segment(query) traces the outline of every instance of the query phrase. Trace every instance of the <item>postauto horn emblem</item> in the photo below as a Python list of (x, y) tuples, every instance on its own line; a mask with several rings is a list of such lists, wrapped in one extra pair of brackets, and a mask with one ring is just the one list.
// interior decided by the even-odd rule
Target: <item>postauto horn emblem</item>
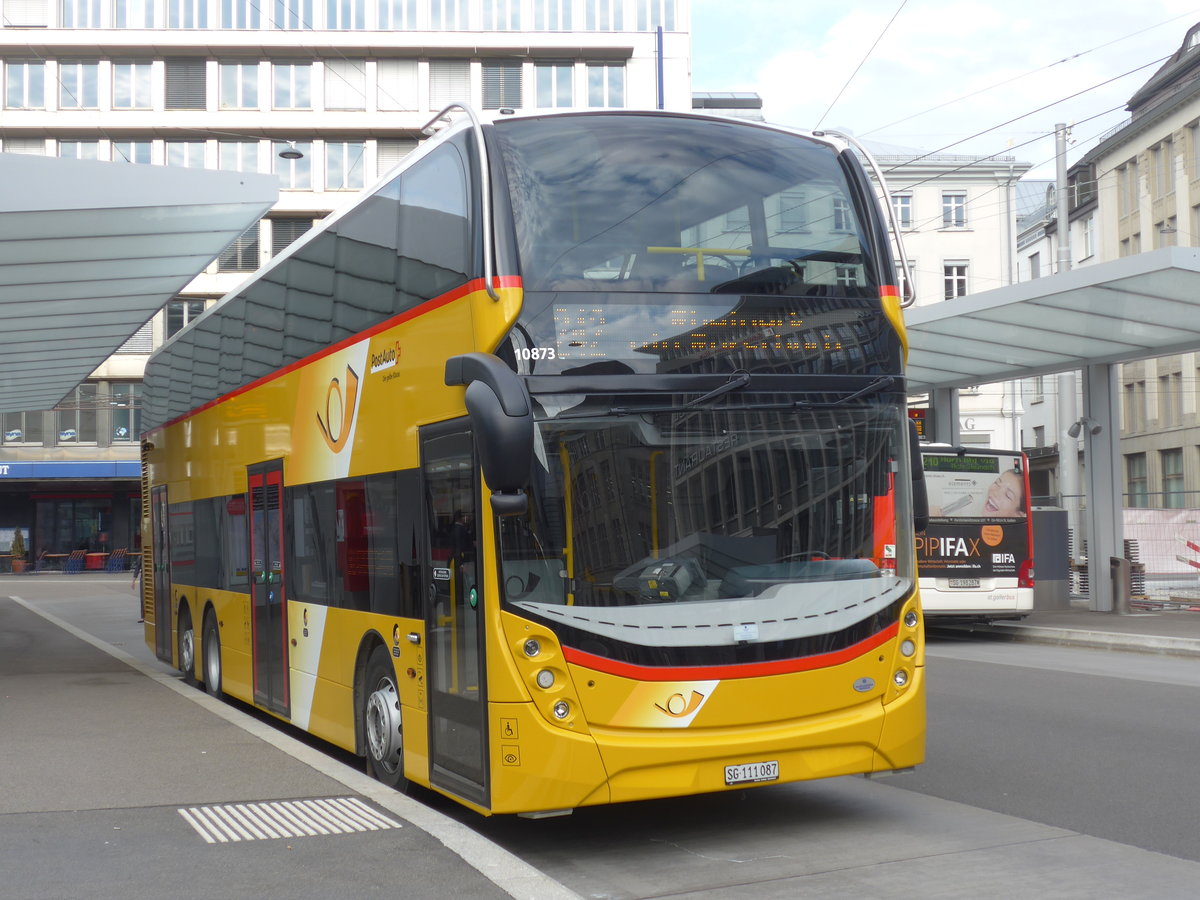
[(344, 388), (339, 377), (331, 379), (326, 394), (324, 419), (318, 410), (316, 417), (318, 425), (329, 448), (336, 453), (344, 448), (348, 440), (354, 415), (359, 383), (359, 377), (348, 364), (346, 370)]

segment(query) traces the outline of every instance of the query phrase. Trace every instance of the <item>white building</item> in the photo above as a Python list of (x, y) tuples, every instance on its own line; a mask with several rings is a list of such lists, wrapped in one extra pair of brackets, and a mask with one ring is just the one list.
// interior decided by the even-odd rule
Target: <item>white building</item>
[[(917, 305), (926, 305), (1011, 284), (1015, 281), (1018, 200), (1017, 183), (1031, 166), (1010, 156), (989, 157), (883, 152), (875, 156), (885, 173), (912, 270)], [(961, 443), (1008, 449), (1020, 449), (1020, 392), (1017, 383), (1008, 382), (978, 386), (960, 391), (958, 429)]]
[[(54, 410), (0, 413), (0, 460), (6, 464), (0, 487), (0, 525), (32, 526), (31, 545), (60, 551), (103, 538), (108, 547), (132, 547), (137, 516), (140, 380), (149, 352), (327, 214), (392, 167), (421, 140), (420, 128), (447, 103), (464, 100), (480, 110), (587, 107), (691, 109), (689, 0), (281, 0), (276, 4), (235, 0), (0, 0), (0, 76), (4, 108), (0, 114), (0, 151), (278, 174), (282, 193), (277, 205)], [(59, 479), (45, 473), (56, 464), (87, 459), (118, 463), (122, 474), (104, 481)]]

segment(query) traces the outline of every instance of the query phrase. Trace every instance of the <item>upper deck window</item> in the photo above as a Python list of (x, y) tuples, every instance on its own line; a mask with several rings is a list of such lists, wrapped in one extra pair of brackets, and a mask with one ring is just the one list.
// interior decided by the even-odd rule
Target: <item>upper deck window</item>
[(865, 248), (860, 214), (835, 150), (816, 141), (768, 129), (702, 119), (614, 114), (610, 115), (508, 120), (496, 124), (511, 189), (523, 281), (527, 290), (826, 295), (851, 282), (876, 296), (880, 277)]

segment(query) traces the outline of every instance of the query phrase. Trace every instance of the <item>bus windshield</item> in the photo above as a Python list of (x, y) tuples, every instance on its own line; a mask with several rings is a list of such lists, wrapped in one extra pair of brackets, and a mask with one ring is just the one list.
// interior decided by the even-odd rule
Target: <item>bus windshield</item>
[(601, 655), (634, 658), (652, 648), (693, 648), (692, 663), (720, 661), (740, 645), (753, 645), (760, 657), (796, 656), (798, 642), (887, 615), (912, 589), (914, 570), (911, 548), (896, 539), (896, 523), (912, 516), (904, 481), (895, 477), (907, 431), (893, 398), (801, 412), (779, 410), (775, 395), (729, 393), (706, 405), (666, 412), (644, 398), (648, 413), (624, 406), (593, 416), (572, 416), (568, 411), (540, 422), (529, 513), (501, 520), (501, 578), (505, 599), (522, 613), (574, 630), (577, 644)]
[(865, 246), (862, 220), (836, 148), (811, 139), (766, 128), (678, 117), (618, 114), (501, 120), (495, 125), (511, 196), (524, 290), (662, 292), (879, 296), (879, 275)]

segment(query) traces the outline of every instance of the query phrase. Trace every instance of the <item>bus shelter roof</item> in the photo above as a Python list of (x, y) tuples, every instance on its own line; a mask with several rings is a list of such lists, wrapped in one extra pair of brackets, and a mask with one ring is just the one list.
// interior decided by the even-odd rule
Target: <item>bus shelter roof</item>
[(907, 310), (905, 316), (909, 341), (908, 390), (912, 393), (970, 386), (1191, 351), (1200, 350), (1200, 250), (1174, 246), (1092, 265), (965, 297)]
[(0, 412), (51, 409), (94, 371), (243, 232), (271, 208), (279, 193), (275, 176), (183, 168), (54, 158), (0, 153), (0, 330)]

